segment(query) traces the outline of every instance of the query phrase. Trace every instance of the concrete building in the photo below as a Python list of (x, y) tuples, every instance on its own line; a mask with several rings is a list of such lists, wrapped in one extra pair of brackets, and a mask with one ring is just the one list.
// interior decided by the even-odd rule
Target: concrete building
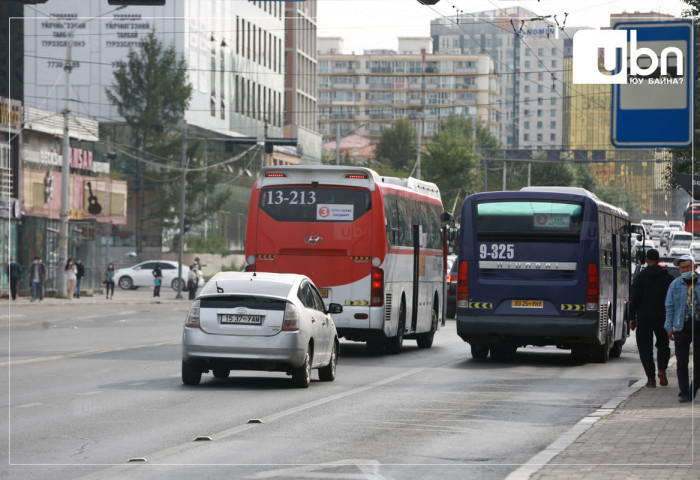
[(563, 88), (564, 36), (558, 27), (564, 20), (545, 19), (522, 7), (513, 7), (431, 20), (431, 33), (436, 53), (486, 54), (492, 59), (495, 73), (500, 79), (500, 90), (496, 105), (499, 113), (497, 135), (502, 145), (507, 148), (536, 149), (558, 148), (562, 145), (563, 121)]
[(440, 122), (452, 113), (478, 119), (496, 131), (498, 104), (498, 80), (494, 74), (492, 61), (487, 55), (433, 54), (430, 38), (399, 38), (399, 50), (368, 50), (361, 54), (345, 54), (342, 50), (342, 39), (337, 37), (319, 38), (318, 106), (319, 114), (319, 129), (326, 142), (354, 133), (377, 139), (383, 129), (399, 118), (413, 119), (425, 138), (435, 135)]

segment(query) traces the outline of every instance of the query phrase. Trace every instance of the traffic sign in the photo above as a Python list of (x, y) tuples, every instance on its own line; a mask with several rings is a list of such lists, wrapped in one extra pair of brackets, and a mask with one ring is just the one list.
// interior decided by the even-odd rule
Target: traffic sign
[(625, 81), (613, 85), (611, 135), (613, 144), (617, 147), (685, 147), (692, 144), (694, 132), (695, 29), (691, 20), (679, 20), (667, 22), (623, 22), (615, 24), (614, 30), (627, 31), (627, 43), (617, 50), (617, 63), (626, 73)]

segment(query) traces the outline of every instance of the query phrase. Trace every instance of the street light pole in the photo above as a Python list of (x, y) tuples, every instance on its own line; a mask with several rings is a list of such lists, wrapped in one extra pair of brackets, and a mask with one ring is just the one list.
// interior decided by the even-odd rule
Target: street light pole
[(178, 244), (178, 287), (176, 299), (182, 299), (183, 280), (182, 273), (183, 251), (184, 246), (185, 200), (186, 174), (187, 166), (187, 136), (187, 124), (183, 119), (182, 145), (181, 164), (182, 173), (181, 174), (180, 209), (180, 215), (179, 230), (180, 232)]
[(57, 297), (66, 298), (66, 284), (65, 277), (60, 269), (67, 262), (68, 254), (69, 223), (68, 218), (70, 170), (70, 129), (69, 125), (71, 74), (73, 68), (72, 57), (72, 51), (74, 39), (74, 32), (90, 21), (122, 9), (126, 8), (126, 4), (85, 20), (71, 28), (67, 28), (63, 20), (39, 9), (31, 5), (26, 5), (34, 10), (58, 22), (67, 32), (67, 44), (66, 59), (64, 64), (65, 80), (65, 93), (63, 114), (64, 118), (63, 140), (62, 145), (63, 154), (62, 163), (62, 176), (61, 199), (59, 234), (59, 267), (57, 277)]

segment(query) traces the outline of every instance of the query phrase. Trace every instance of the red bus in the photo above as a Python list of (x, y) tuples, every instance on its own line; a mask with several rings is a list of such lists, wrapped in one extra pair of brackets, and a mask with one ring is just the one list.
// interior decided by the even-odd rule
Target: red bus
[(381, 176), (369, 168), (338, 166), (281, 166), (263, 168), (251, 194), (246, 237), (246, 270), (306, 274), (318, 286), (326, 302), (341, 303), (344, 311), (333, 316), (339, 336), (352, 341), (366, 342), (369, 351), (399, 353), (405, 337), (415, 339), (421, 348), (430, 348), (442, 314), (444, 293), (444, 246), (441, 217), (443, 211), (439, 190), (435, 184), (411, 178), (405, 179)]
[(687, 206), (684, 212), (685, 231), (692, 233), (694, 239), (700, 238), (700, 203), (690, 202)]

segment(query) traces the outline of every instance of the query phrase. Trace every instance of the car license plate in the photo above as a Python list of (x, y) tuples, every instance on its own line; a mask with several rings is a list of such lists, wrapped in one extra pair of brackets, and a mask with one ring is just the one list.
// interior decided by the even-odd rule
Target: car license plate
[(259, 325), (262, 323), (263, 315), (230, 314), (218, 314), (219, 320), (221, 324), (238, 324)]
[(320, 292), (321, 297), (326, 298), (328, 298), (328, 293), (329, 293), (328, 289), (319, 289), (319, 294)]
[(543, 308), (543, 300), (512, 300), (512, 308)]

